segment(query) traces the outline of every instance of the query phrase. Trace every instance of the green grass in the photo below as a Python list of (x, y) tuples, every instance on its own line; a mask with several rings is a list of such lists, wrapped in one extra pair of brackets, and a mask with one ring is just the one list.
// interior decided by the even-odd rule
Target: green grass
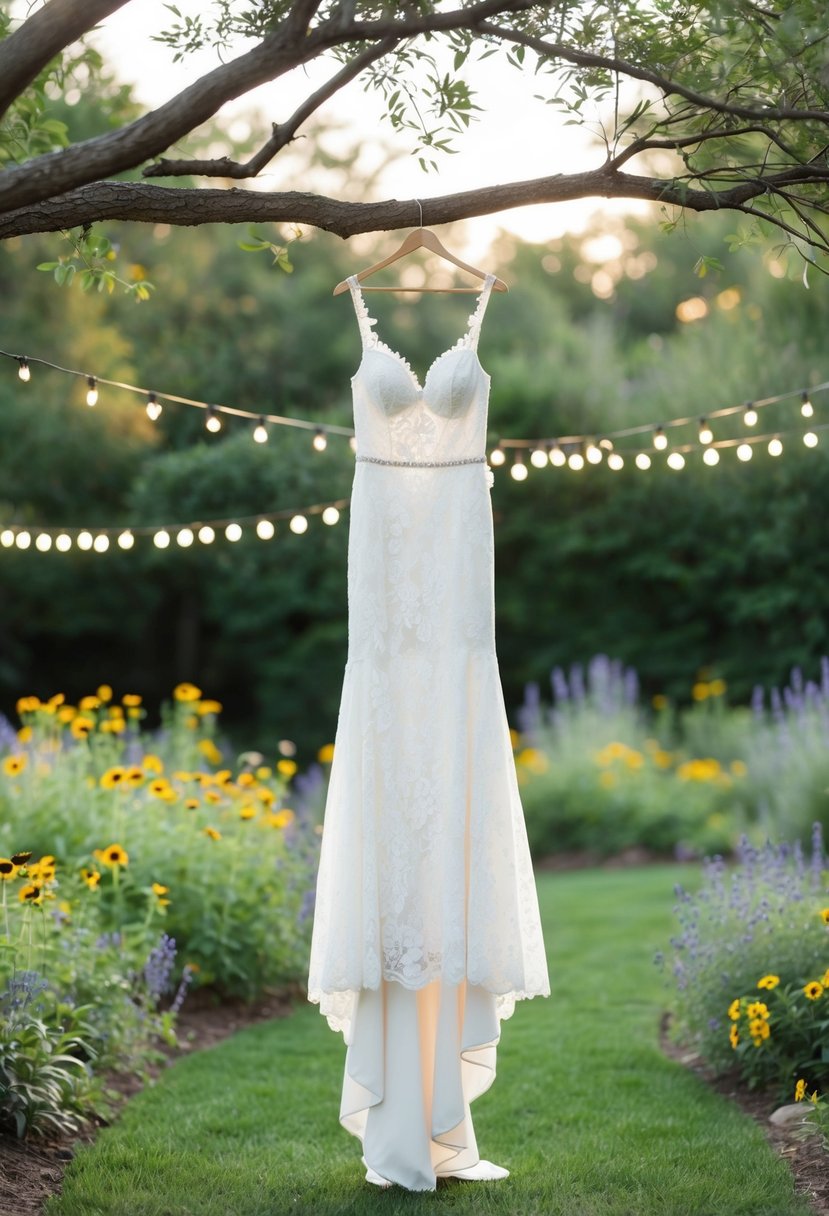
[(767, 1144), (760, 1128), (686, 1070), (660, 1055), (656, 1025), (667, 995), (651, 958), (672, 932), (673, 883), (694, 884), (694, 869), (662, 866), (633, 871), (593, 871), (541, 876), (538, 882), (550, 961), (552, 997), (518, 1004), (513, 1018), (503, 1023), (496, 1082), (472, 1107), (480, 1153), (511, 1168), (508, 1180), (485, 1184), (442, 1182), (434, 1194), (376, 1190), (364, 1181), (359, 1142), (337, 1123), (345, 1046), (313, 1006), (301, 1006), (290, 1018), (251, 1027), (209, 1050), (182, 1059), (129, 1102), (118, 1122), (79, 1152), (66, 1173), (62, 1195), (48, 1202), (46, 1216), (278, 1216), (282, 1214), (419, 1213), (439, 1208), (456, 1212), (558, 1216), (801, 1216), (812, 1209), (795, 1195), (789, 1169)]

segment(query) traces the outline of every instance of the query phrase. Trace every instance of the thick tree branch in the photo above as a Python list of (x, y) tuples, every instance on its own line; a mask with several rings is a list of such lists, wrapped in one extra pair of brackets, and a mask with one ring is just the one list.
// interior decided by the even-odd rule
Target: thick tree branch
[[(345, 238), (360, 233), (392, 230), (415, 225), (420, 218), (416, 200), (353, 203), (304, 192), (271, 193), (236, 189), (187, 189), (128, 182), (102, 182), (86, 186), (50, 200), (0, 216), (0, 239), (37, 232), (48, 232), (106, 220), (123, 220), (189, 226), (214, 223), (290, 222), (323, 229)], [(829, 182), (829, 168), (795, 166), (766, 181), (742, 181), (720, 191), (696, 189), (679, 180), (664, 180), (615, 172), (606, 165), (596, 170), (499, 185), (422, 200), (423, 224), (440, 224), (526, 205), (545, 204), (588, 197), (626, 197), (655, 201), (702, 212), (739, 208), (767, 192), (769, 185)]]
[(4, 114), (13, 101), (36, 77), (43, 68), (63, 49), (89, 31), (101, 20), (123, 6), (129, 0), (49, 0), (8, 37), (0, 43), (0, 118)]
[(24, 206), (136, 167), (156, 155), (212, 117), (224, 103), (313, 59), (332, 47), (355, 42), (375, 43), (389, 37), (401, 40), (423, 34), (466, 28), (496, 13), (519, 11), (532, 6), (532, 0), (483, 0), (468, 7), (382, 21), (354, 23), (346, 28), (327, 22), (306, 33), (290, 17), (252, 50), (211, 71), (162, 106), (120, 129), (8, 169), (0, 177), (0, 212)]
[(397, 44), (395, 37), (390, 37), (367, 49), (350, 61), (324, 85), (303, 102), (284, 124), (273, 123), (273, 135), (252, 158), (242, 164), (227, 157), (212, 159), (162, 159), (144, 168), (142, 173), (145, 178), (183, 175), (216, 176), (234, 179), (253, 178), (285, 146), (292, 141), (298, 129), (316, 109), (341, 89), (371, 63), (389, 53)]

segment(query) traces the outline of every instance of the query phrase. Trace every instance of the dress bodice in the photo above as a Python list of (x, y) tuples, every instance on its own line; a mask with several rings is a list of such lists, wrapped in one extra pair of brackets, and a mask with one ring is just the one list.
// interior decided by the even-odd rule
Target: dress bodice
[(363, 352), (359, 367), (352, 379), (354, 419), (358, 455), (376, 460), (426, 462), (481, 458), (485, 452), (487, 413), (490, 378), (478, 361), (477, 346), (479, 331), (495, 276), (488, 275), (463, 337), (431, 363), (422, 385), (407, 361), (374, 334), (375, 318), (370, 317), (355, 276), (348, 279), (362, 338)]

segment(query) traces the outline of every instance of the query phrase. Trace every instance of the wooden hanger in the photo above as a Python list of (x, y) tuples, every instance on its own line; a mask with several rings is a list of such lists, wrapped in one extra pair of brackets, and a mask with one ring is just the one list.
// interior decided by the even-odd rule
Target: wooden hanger
[[(356, 274), (357, 281), (361, 282), (369, 276), (413, 252), (421, 248), (425, 248), (482, 280), (486, 280), (486, 273), (460, 260), (448, 251), (433, 232), (421, 226), (410, 233), (396, 251), (386, 258)], [(391, 287), (366, 287), (365, 291), (392, 292), (410, 291), (421, 292), (478, 293), (480, 289), (476, 287), (463, 287), (441, 288), (393, 286)], [(509, 289), (504, 281), (495, 277), (492, 290), (505, 292)], [(348, 281), (344, 280), (337, 284), (333, 290), (333, 295), (340, 294), (348, 289)]]

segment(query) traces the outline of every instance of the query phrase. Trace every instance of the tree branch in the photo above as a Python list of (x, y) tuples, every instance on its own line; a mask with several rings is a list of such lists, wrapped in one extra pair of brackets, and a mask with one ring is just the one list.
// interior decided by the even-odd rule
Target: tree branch
[(273, 135), (252, 158), (242, 164), (227, 157), (212, 159), (162, 159), (144, 168), (141, 172), (145, 178), (189, 175), (216, 176), (234, 179), (242, 179), (256, 176), (267, 163), (285, 146), (292, 141), (298, 129), (314, 111), (360, 73), (366, 66), (390, 52), (397, 44), (397, 39), (391, 36), (368, 48), (349, 62), (324, 85), (308, 97), (287, 121), (281, 124), (273, 123)]
[(4, 114), (16, 97), (32, 82), (51, 59), (67, 46), (89, 31), (102, 19), (123, 6), (129, 0), (50, 0), (25, 21), (17, 30), (0, 43), (0, 118)]

